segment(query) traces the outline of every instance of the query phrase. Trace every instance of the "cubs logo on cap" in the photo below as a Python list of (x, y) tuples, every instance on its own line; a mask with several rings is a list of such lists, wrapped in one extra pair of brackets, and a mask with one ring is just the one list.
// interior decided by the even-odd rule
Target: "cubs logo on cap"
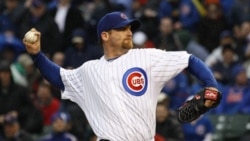
[(121, 18), (128, 20), (127, 19), (129, 18), (123, 13), (120, 14)]
[(146, 73), (143, 69), (136, 67), (135, 67), (126, 71), (123, 76), (122, 83), (125, 90), (130, 94), (135, 96), (139, 96), (143, 95), (146, 91), (147, 89), (148, 81)]

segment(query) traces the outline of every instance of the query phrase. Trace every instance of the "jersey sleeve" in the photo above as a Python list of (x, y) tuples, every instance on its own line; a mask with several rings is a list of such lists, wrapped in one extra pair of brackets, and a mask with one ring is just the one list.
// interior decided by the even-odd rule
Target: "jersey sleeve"
[(174, 77), (186, 68), (188, 67), (189, 59), (189, 58), (191, 54), (189, 54), (185, 51), (166, 51), (157, 49), (149, 51), (151, 55), (150, 59), (152, 67), (152, 76), (154, 80), (154, 81), (162, 83), (162, 84)]
[(82, 69), (80, 66), (79, 68), (71, 70), (67, 70), (62, 68), (60, 69), (60, 73), (62, 80), (62, 81), (64, 85), (64, 90), (62, 92), (62, 99), (68, 99), (72, 101), (77, 101), (79, 94), (80, 96), (83, 92), (83, 87), (82, 87), (84, 80), (83, 82), (82, 71), (81, 73)]

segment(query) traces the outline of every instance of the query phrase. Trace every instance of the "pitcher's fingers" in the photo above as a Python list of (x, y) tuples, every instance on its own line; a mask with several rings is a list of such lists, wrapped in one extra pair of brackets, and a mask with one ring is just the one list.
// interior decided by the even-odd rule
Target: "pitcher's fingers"
[(40, 39), (41, 33), (37, 31), (36, 33), (35, 31), (35, 35), (39, 38), (37, 39)]
[(31, 47), (33, 43), (28, 42), (24, 39), (23, 38), (23, 43), (24, 43), (26, 47)]
[(209, 100), (205, 100), (205, 104), (203, 104), (207, 107), (212, 107), (215, 102), (216, 101)]
[(30, 32), (31, 31), (37, 31), (36, 28), (31, 28)]

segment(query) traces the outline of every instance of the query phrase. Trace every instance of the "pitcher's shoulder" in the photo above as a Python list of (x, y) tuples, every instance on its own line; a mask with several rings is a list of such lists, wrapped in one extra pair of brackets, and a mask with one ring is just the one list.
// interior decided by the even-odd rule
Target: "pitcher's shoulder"
[(130, 49), (129, 53), (133, 53), (137, 54), (140, 53), (138, 54), (143, 53), (149, 53), (156, 52), (160, 49), (152, 48), (137, 48), (133, 49)]
[(94, 65), (100, 62), (102, 60), (100, 59), (93, 59), (95, 60), (90, 60), (84, 63), (83, 65), (85, 66)]
[(177, 54), (179, 53), (186, 54), (190, 54), (185, 50), (171, 51), (161, 49), (155, 48), (134, 48), (136, 49), (132, 49), (128, 52), (138, 53), (136, 52), (142, 52), (140, 53), (145, 52), (153, 54), (162, 53), (176, 54), (177, 52)]

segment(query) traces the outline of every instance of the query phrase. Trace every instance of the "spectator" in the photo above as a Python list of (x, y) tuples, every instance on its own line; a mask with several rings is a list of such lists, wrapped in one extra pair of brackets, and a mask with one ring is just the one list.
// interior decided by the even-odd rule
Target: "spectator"
[[(158, 96), (157, 103), (158, 103), (162, 104), (167, 106), (165, 107), (169, 107), (170, 103), (168, 102), (170, 102), (170, 98), (169, 98), (168, 94), (164, 93), (165, 92), (160, 92), (160, 95)], [(170, 110), (172, 110), (171, 108)]]
[(139, 19), (143, 14), (143, 10), (145, 3), (146, 5), (147, 0), (134, 0), (131, 7), (132, 7), (132, 18), (138, 18)]
[(178, 47), (178, 45), (176, 45), (176, 41), (174, 35), (173, 23), (172, 19), (168, 17), (165, 17), (160, 20), (160, 25), (158, 26), (159, 28), (159, 34), (156, 35), (153, 39), (154, 45), (155, 43), (156, 48), (172, 51), (177, 50), (181, 50)]
[(39, 30), (44, 37), (41, 40), (41, 49), (50, 57), (57, 51), (61, 51), (62, 40), (61, 35), (59, 31), (58, 27), (54, 20), (49, 14), (46, 7), (44, 0), (32, 0), (31, 6), (30, 6), (28, 11), (24, 16), (20, 24), (20, 32), (19, 37), (22, 38), (26, 32), (28, 30), (32, 27), (33, 27)]
[(37, 93), (36, 106), (41, 110), (43, 117), (43, 122), (44, 126), (50, 126), (51, 124), (51, 119), (54, 113), (56, 113), (59, 109), (60, 105), (60, 101), (53, 96), (51, 89), (51, 85), (43, 82), (42, 81), (38, 88)]
[(181, 0), (170, 0), (172, 1), (164, 0), (160, 0), (159, 9), (159, 14), (158, 14), (160, 19), (164, 18), (165, 17), (170, 17), (173, 21), (174, 23), (178, 21), (179, 21), (180, 11), (179, 13), (180, 9), (180, 4), (179, 4)]
[(57, 3), (56, 7), (50, 10), (50, 13), (54, 19), (54, 20), (59, 28), (59, 30), (62, 36), (62, 40), (63, 44), (61, 52), (62, 51), (66, 51), (69, 46), (70, 46), (71, 42), (71, 36), (74, 29), (79, 28), (85, 28), (85, 22), (81, 12), (78, 8), (72, 5), (72, 0), (58, 0)]
[(31, 58), (26, 54), (22, 54), (20, 55), (19, 55), (16, 62), (11, 64), (11, 69), (13, 77), (14, 82), (27, 88), (30, 86), (30, 83), (28, 84), (27, 76), (26, 73), (29, 73), (25, 71), (31, 71), (31, 70), (33, 66), (33, 62)]
[(202, 45), (210, 52), (219, 45), (219, 37), (221, 32), (227, 29), (228, 29), (228, 23), (227, 23), (223, 14), (221, 10), (221, 6), (217, 3), (210, 3), (206, 5), (205, 6), (207, 13), (207, 15), (200, 20), (197, 26), (197, 34), (198, 42)]
[(114, 9), (113, 5), (111, 4), (109, 0), (94, 0), (93, 3), (93, 8), (92, 13), (89, 13), (90, 18), (89, 19), (86, 24), (86, 28), (85, 28), (88, 34), (88, 39), (91, 44), (96, 45), (97, 45), (96, 42), (98, 39), (96, 35), (97, 31), (96, 30), (98, 21), (100, 20), (102, 16), (103, 16), (107, 13), (113, 11)]
[(83, 64), (85, 62), (89, 60), (100, 58), (102, 55), (103, 54), (101, 48), (97, 48), (96, 46), (93, 46), (87, 42), (86, 38), (86, 34), (84, 30), (82, 29), (76, 29), (75, 31), (74, 29), (72, 40), (71, 38), (72, 46), (73, 47), (69, 47), (65, 53), (65, 59), (64, 66), (67, 68), (76, 68)]
[(76, 137), (68, 132), (69, 128), (71, 128), (70, 126), (71, 118), (70, 120), (70, 115), (64, 112), (56, 112), (52, 117), (52, 133), (50, 133), (41, 138), (41, 141), (77, 141)]
[(165, 140), (170, 141), (183, 141), (184, 137), (183, 132), (181, 126), (181, 124), (177, 121), (176, 114), (175, 112), (169, 109), (168, 105), (164, 104), (159, 101), (157, 105), (156, 112), (156, 131), (157, 135), (159, 135), (165, 138)]
[[(30, 133), (40, 133), (42, 129), (41, 115), (32, 103), (31, 99), (29, 96), (28, 90), (26, 88), (14, 83), (12, 73), (11, 75), (10, 64), (5, 60), (1, 60), (0, 63), (0, 104), (1, 102), (0, 111), (0, 119), (2, 118), (7, 114), (11, 113), (15, 115), (17, 115), (21, 128), (29, 132)], [(2, 126), (2, 121), (0, 120), (0, 134), (3, 133)]]
[[(205, 62), (209, 67), (213, 66), (218, 60), (222, 61), (223, 59), (222, 55), (220, 54), (222, 54), (223, 46), (229, 45), (233, 47), (233, 49), (237, 50), (236, 49), (237, 47), (232, 33), (230, 32), (232, 31), (226, 30), (220, 33), (220, 42), (218, 47), (217, 47), (213, 50), (212, 51), (206, 59)], [(235, 56), (233, 58), (236, 62), (239, 58), (237, 54), (236, 53)]]
[(206, 49), (206, 48), (196, 41), (190, 33), (191, 32), (189, 32), (185, 30), (180, 30), (176, 32), (176, 37), (178, 48), (183, 49), (181, 50), (185, 50), (189, 53), (194, 55), (198, 57), (202, 60), (204, 61), (208, 57), (209, 53)]
[(183, 127), (185, 141), (212, 141), (213, 131), (214, 133), (214, 128), (210, 120), (204, 115), (202, 116), (196, 120), (190, 123), (186, 123), (182, 124), (182, 129)]
[(129, 17), (127, 18), (131, 18), (132, 13), (132, 9), (131, 6), (134, 0), (110, 0), (111, 4), (114, 6), (115, 10), (118, 10), (124, 13)]
[(176, 30), (183, 29), (187, 30), (191, 33), (195, 33), (197, 29), (197, 25), (200, 20), (200, 16), (199, 12), (196, 8), (192, 0), (181, 0), (180, 5), (180, 12), (179, 21), (175, 22), (174, 27)]
[[(182, 124), (182, 128), (184, 133), (184, 141), (212, 141), (212, 140), (214, 129), (213, 125), (209, 118), (208, 118), (205, 113), (204, 115), (202, 115), (198, 118), (190, 123), (186, 123)], [(190, 96), (185, 100), (189, 100), (193, 98), (193, 94), (192, 96)]]
[[(243, 61), (247, 61), (245, 60), (248, 59), (249, 55), (248, 57), (249, 53), (249, 49), (248, 45), (250, 40), (250, 21), (245, 21), (241, 24), (240, 28), (240, 32), (241, 36), (242, 37), (238, 38), (238, 42), (237, 42), (240, 46), (242, 48), (238, 48), (241, 50), (238, 51), (240, 54), (241, 59), (239, 60)], [(243, 54), (245, 55), (242, 55)]]
[(246, 76), (246, 69), (241, 65), (236, 65), (232, 70), (232, 74), (234, 77), (233, 83), (234, 81), (234, 83), (224, 88), (222, 92), (224, 95), (222, 100), (221, 103), (216, 110), (216, 113), (221, 114), (249, 114), (250, 112), (249, 108), (250, 108), (249, 100), (250, 98), (250, 85), (249, 80)]
[(8, 114), (4, 116), (4, 120), (3, 124), (4, 128), (4, 139), (1, 141), (34, 141), (33, 137), (29, 133), (22, 129), (20, 125), (18, 120), (17, 115), (9, 114)]
[(5, 5), (3, 10), (1, 11), (0, 12), (0, 17), (6, 17), (9, 22), (7, 26), (6, 24), (7, 28), (8, 26), (12, 26), (14, 30), (12, 30), (16, 33), (18, 33), (19, 29), (19, 24), (22, 18), (26, 11), (26, 9), (22, 3), (21, 0), (3, 0)]
[(24, 53), (23, 53), (18, 56), (16, 61), (15, 62), (11, 64), (11, 72), (13, 76), (13, 81), (18, 84), (22, 86), (27, 88), (30, 95), (33, 100), (33, 94), (36, 92), (38, 83), (41, 78), (40, 72), (35, 68), (33, 62), (31, 58), (28, 54)]
[(230, 25), (233, 27), (236, 25), (241, 25), (244, 21), (248, 21), (250, 18), (250, 14), (249, 16), (250, 10), (249, 8), (250, 2), (249, 0), (235, 0), (230, 10), (229, 11), (228, 16)]
[(154, 136), (155, 141), (166, 141), (166, 139), (162, 136), (156, 133), (155, 138)]
[[(60, 66), (64, 66), (65, 56), (64, 52), (56, 52), (52, 57), (52, 61), (56, 63), (56, 64)], [(59, 100), (61, 100), (61, 91), (58, 89), (52, 86), (51, 89), (52, 92), (54, 97), (58, 99)]]
[(234, 41), (236, 45), (236, 52), (238, 56), (239, 61), (243, 62), (244, 61), (248, 58), (247, 57), (245, 53), (248, 51), (246, 50), (250, 35), (250, 22), (248, 21), (243, 21), (243, 23), (239, 25), (235, 25), (232, 29), (233, 33)]
[(155, 46), (152, 41), (148, 40), (147, 35), (142, 31), (138, 31), (133, 34), (133, 38), (134, 48), (154, 48)]
[(225, 16), (227, 19), (228, 21), (229, 16), (231, 12), (230, 12), (232, 8), (235, 3), (235, 1), (238, 1), (236, 0), (219, 0), (222, 7), (223, 12)]
[(95, 135), (89, 125), (86, 118), (84, 113), (77, 104), (69, 100), (62, 100), (61, 104), (60, 111), (64, 111), (68, 113), (71, 117), (71, 127), (68, 132), (76, 136), (79, 141), (88, 140), (90, 140), (91, 137), (95, 136)]
[(4, 53), (3, 52), (7, 51), (11, 51), (12, 53), (12, 57), (8, 57), (4, 59), (7, 59), (12, 62), (14, 62), (19, 54), (25, 52), (25, 48), (21, 40), (17, 37), (13, 28), (7, 28), (1, 33), (0, 34), (0, 53), (3, 58)]
[(211, 68), (213, 72), (216, 79), (217, 79), (218, 83), (220, 83), (224, 85), (227, 85), (233, 82), (234, 79), (233, 78), (232, 71), (233, 67), (239, 64), (239, 62), (234, 60), (235, 52), (231, 45), (230, 44), (228, 45), (224, 45), (222, 50), (222, 54), (223, 60), (218, 60)]
[(243, 43), (242, 46), (242, 51), (241, 53), (245, 55), (241, 56), (244, 58), (241, 60), (246, 61), (246, 59), (248, 59), (250, 55), (249, 51), (250, 47), (249, 49), (250, 35), (250, 21), (246, 21), (242, 23), (241, 27), (240, 31), (241, 29), (241, 37), (242, 35), (241, 42)]
[(168, 94), (169, 98), (171, 99), (169, 104), (169, 108), (172, 109), (176, 109), (180, 107), (185, 101), (186, 99), (189, 95), (187, 90), (188, 86), (188, 78), (187, 74), (183, 71), (172, 79), (167, 82), (162, 90), (164, 93)]
[(52, 60), (52, 61), (56, 63), (56, 64), (60, 66), (64, 66), (65, 56), (64, 52), (57, 52), (53, 55)]
[[(154, 7), (153, 3), (147, 3), (144, 7), (143, 12), (141, 17), (139, 18), (142, 23), (143, 23), (139, 30), (143, 31), (147, 36), (149, 40), (151, 40), (156, 36), (158, 35), (158, 29), (154, 27), (158, 27), (159, 26), (159, 22), (158, 13), (157, 7)], [(152, 28), (153, 27), (155, 28)]]
[(1, 60), (5, 60), (12, 63), (16, 61), (17, 56), (15, 51), (12, 46), (5, 46), (0, 52), (0, 58)]
[(24, 76), (26, 79), (28, 84), (28, 88), (30, 92), (34, 92), (36, 88), (37, 83), (40, 83), (38, 82), (41, 77), (41, 76), (40, 72), (36, 69), (31, 58), (28, 54), (24, 53), (18, 56), (16, 64), (17, 62), (23, 70)]
[(243, 62), (244, 67), (246, 68), (247, 78), (250, 79), (250, 40), (249, 38), (245, 51), (245, 56), (246, 58)]

